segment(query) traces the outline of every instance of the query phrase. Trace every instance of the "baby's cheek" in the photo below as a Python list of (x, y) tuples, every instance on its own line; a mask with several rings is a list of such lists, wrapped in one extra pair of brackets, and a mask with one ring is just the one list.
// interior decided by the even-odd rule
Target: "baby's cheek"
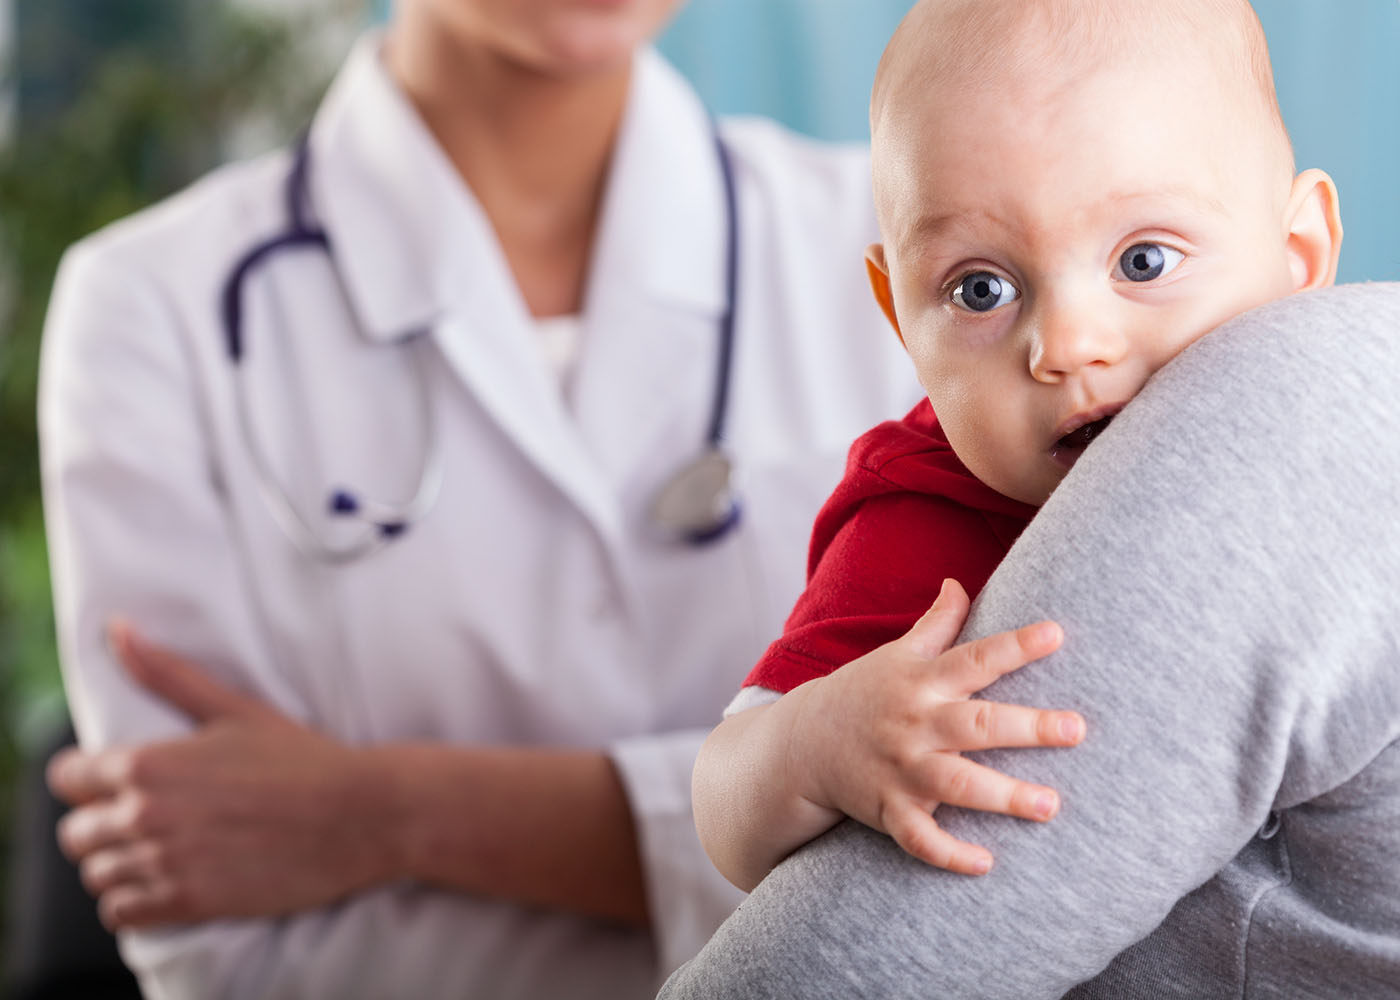
[(1050, 460), (1043, 442), (1037, 436), (1027, 408), (1030, 401), (1013, 387), (991, 384), (985, 393), (979, 394), (976, 405), (954, 414), (955, 429), (947, 429), (948, 437), (960, 459), (979, 480), (1006, 496), (1035, 505), (1041, 504), (1063, 477), (1063, 471)]
[(953, 326), (949, 332), (958, 349), (969, 352), (984, 352), (999, 351), (1011, 333), (1019, 304), (1000, 308), (987, 315), (971, 316)]

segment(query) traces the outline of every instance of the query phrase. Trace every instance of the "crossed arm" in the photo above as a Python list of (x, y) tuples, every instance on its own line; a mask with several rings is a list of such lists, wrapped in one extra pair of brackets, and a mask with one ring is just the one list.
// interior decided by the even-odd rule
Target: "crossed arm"
[[(59, 843), (79, 867), (106, 924), (112, 928), (195, 922), (222, 917), (278, 916), (329, 904), (361, 890), (402, 879), (487, 897), (513, 899), (639, 926), (648, 920), (634, 830), (620, 780), (604, 753), (545, 749), (457, 748), (425, 743), (354, 748), (300, 725), (256, 698), (232, 690), (176, 655), (143, 642), (129, 625), (114, 625), (110, 642), (135, 680), (190, 717), (198, 728), (186, 738), (89, 754), (72, 748), (53, 758), (49, 782), (76, 809), (60, 822)], [(568, 839), (538, 836), (554, 822), (561, 808), (573, 817)]]

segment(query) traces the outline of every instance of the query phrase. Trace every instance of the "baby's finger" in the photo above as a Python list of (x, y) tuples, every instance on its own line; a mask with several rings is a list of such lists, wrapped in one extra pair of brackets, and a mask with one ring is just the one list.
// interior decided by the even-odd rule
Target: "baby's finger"
[(1029, 820), (1048, 821), (1058, 813), (1061, 801), (1055, 790), (1015, 779), (990, 768), (951, 754), (941, 754), (936, 756), (926, 788), (931, 797), (944, 804), (978, 811), (1004, 814)]
[(1076, 712), (1047, 710), (975, 699), (940, 703), (933, 709), (931, 723), (933, 741), (939, 749), (963, 752), (996, 748), (1047, 747), (1074, 746), (1084, 738), (1085, 722)]
[(951, 697), (966, 697), (983, 689), (1000, 677), (1057, 650), (1063, 641), (1063, 632), (1057, 623), (1045, 621), (1022, 627), (1013, 631), (999, 633), (955, 647), (938, 658), (935, 668), (938, 688)]
[(989, 871), (993, 862), (992, 855), (986, 849), (954, 838), (940, 827), (930, 813), (912, 802), (886, 808), (882, 816), (885, 832), (907, 853), (932, 866), (962, 874), (981, 875)]
[(941, 589), (933, 604), (903, 638), (918, 656), (931, 660), (946, 652), (956, 639), (966, 619), (970, 604), (965, 590), (957, 580), (948, 578), (943, 581)]

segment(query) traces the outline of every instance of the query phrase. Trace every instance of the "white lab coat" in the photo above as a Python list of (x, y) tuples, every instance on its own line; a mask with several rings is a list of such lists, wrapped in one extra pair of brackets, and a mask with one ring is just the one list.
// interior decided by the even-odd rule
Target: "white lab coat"
[[(285, 152), (221, 170), (171, 200), (83, 241), (64, 259), (45, 336), (41, 396), (44, 479), (64, 675), (81, 741), (89, 748), (182, 732), (188, 723), (133, 688), (102, 646), (102, 623), (116, 613), (306, 722), (353, 743), (410, 739), (611, 748), (636, 815), (656, 933), (626, 931), (567, 916), (398, 884), (287, 921), (231, 921), (125, 938), (124, 949), (152, 998), (624, 998), (649, 996), (665, 972), (693, 953), (739, 898), (708, 865), (691, 826), (688, 779), (698, 744), (780, 624), (802, 584), (810, 521), (839, 476), (848, 442), (873, 422), (900, 414), (919, 397), (910, 367), (866, 291), (861, 251), (874, 236), (864, 151), (820, 146), (757, 120), (723, 125), (736, 165), (741, 220), (737, 336), (727, 434), (743, 496), (740, 528), (711, 547), (691, 548), (653, 538), (646, 508), (661, 483), (699, 450), (710, 414), (723, 283), (725, 212), (711, 129), (694, 93), (653, 53), (642, 53), (612, 170), (587, 292), (581, 358), (567, 403), (543, 360), (531, 323), (484, 215), (381, 66), (371, 37), (350, 58), (313, 123), (310, 199), (335, 251), (283, 253), (247, 287), (245, 387), (258, 441), (295, 504), (314, 518), (337, 483), (386, 500), (412, 493), (425, 441), (402, 332), (429, 326), (430, 394), (445, 452), (445, 483), (432, 514), (385, 550), (343, 567), (304, 558), (269, 515), (238, 419), (217, 306), (225, 276), (248, 247), (284, 227)], [(540, 837), (568, 837), (568, 816)]]

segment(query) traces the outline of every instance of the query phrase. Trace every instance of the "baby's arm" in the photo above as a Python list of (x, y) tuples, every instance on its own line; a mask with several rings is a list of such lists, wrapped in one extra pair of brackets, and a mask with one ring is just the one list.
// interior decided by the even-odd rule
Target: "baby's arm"
[(960, 757), (958, 751), (1001, 747), (1073, 745), (1083, 738), (1084, 722), (1077, 714), (970, 700), (970, 696), (1003, 675), (1056, 650), (1062, 637), (1059, 627), (1046, 621), (960, 646), (951, 646), (966, 617), (969, 602), (962, 586), (949, 579), (932, 608), (882, 655), (862, 657), (826, 676), (802, 684), (772, 704), (749, 709), (725, 720), (709, 737), (695, 766), (693, 790), (696, 823), (703, 845), (720, 871), (739, 887), (749, 891), (788, 853), (832, 827), (846, 814), (892, 837), (904, 850), (930, 864), (971, 875), (988, 871), (993, 860), (986, 849), (955, 839), (940, 828), (932, 814), (940, 803), (1040, 820), (1054, 817), (1059, 800), (1052, 789), (1022, 782)]

